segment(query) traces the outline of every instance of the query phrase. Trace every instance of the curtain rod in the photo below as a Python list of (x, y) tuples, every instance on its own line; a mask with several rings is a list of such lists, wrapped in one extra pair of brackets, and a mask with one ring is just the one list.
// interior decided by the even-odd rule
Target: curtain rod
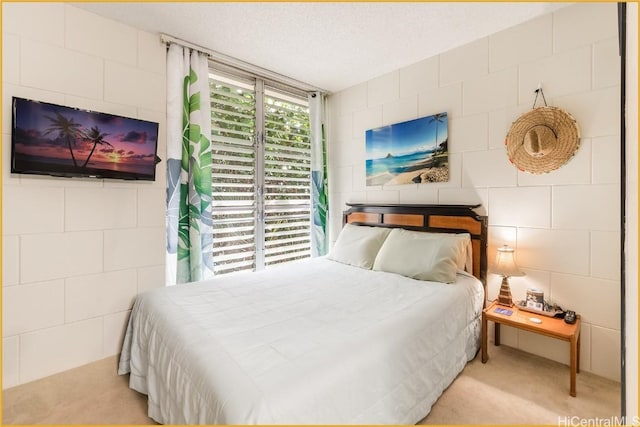
[(264, 78), (279, 83), (294, 87), (311, 92), (320, 92), (325, 94), (330, 93), (325, 90), (275, 72), (246, 62), (230, 56), (202, 47), (166, 34), (160, 34), (161, 41), (166, 44), (173, 43), (196, 50), (208, 55), (212, 61), (253, 73), (258, 77)]

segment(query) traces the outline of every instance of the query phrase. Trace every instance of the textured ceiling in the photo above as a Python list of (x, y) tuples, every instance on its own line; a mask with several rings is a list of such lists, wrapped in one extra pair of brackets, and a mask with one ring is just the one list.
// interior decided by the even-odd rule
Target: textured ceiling
[(98, 3), (70, 3), (80, 8), (149, 32), (164, 33), (327, 90), (335, 92), (443, 52), (566, 6), (569, 3), (443, 2), (401, 2), (397, 3), (367, 2), (298, 3), (260, 2), (179, 2), (156, 3), (146, 2)]

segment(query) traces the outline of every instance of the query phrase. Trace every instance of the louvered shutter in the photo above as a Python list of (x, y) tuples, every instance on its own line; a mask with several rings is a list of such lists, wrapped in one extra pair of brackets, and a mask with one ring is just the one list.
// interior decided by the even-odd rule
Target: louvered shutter
[(213, 204), (214, 251), (213, 253), (215, 274), (255, 269), (256, 261), (256, 191), (255, 120), (256, 108), (255, 93), (251, 82), (245, 82), (216, 75), (210, 76), (212, 122)]
[(265, 131), (264, 152), (264, 215), (265, 237), (265, 266), (311, 257), (310, 222), (311, 198), (310, 188), (311, 178), (311, 151), (309, 129), (309, 110), (306, 100), (293, 97), (267, 89), (264, 100)]
[(311, 161), (309, 110), (306, 99), (274, 89), (265, 89), (262, 80), (248, 80), (215, 72), (210, 75), (212, 127), (213, 196), (214, 260), (214, 272), (218, 274), (266, 268), (273, 265), (310, 257)]

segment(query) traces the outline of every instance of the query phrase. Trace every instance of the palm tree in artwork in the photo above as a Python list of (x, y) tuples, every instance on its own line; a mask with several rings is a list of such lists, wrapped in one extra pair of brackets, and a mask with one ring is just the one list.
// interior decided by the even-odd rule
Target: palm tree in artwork
[(94, 125), (88, 132), (83, 135), (84, 139), (90, 143), (93, 143), (93, 146), (91, 150), (82, 167), (85, 168), (87, 165), (97, 145), (101, 145), (108, 146), (113, 148), (113, 145), (103, 139), (110, 134), (106, 133), (102, 133), (98, 127)]
[(446, 113), (439, 113), (432, 115), (429, 120), (429, 123), (435, 122), (436, 128), (435, 142), (435, 146), (438, 147), (438, 124), (443, 122), (446, 117)]
[(67, 118), (58, 112), (56, 112), (56, 117), (46, 116), (44, 117), (51, 121), (51, 125), (44, 133), (45, 136), (51, 133), (58, 132), (58, 137), (65, 140), (69, 149), (74, 166), (77, 167), (77, 163), (73, 152), (72, 143), (75, 147), (76, 140), (81, 134), (81, 124), (74, 122), (73, 118)]
[(445, 153), (448, 149), (448, 138), (446, 139), (438, 145), (439, 149), (435, 152), (440, 151), (441, 153)]

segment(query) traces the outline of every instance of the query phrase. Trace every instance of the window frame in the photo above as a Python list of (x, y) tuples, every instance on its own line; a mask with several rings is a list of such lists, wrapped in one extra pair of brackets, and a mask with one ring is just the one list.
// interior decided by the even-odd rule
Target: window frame
[[(265, 165), (266, 124), (265, 99), (271, 91), (276, 97), (289, 98), (294, 102), (303, 105), (308, 109), (308, 93), (303, 90), (286, 85), (226, 66), (210, 63), (209, 72), (209, 82), (214, 77), (221, 77), (233, 81), (253, 84), (255, 116), (255, 127), (253, 140), (254, 154), (254, 200), (253, 211), (254, 221), (253, 248), (254, 260), (253, 267), (247, 268), (238, 267), (218, 274), (228, 274), (238, 271), (257, 271), (268, 268), (272, 265), (267, 263), (266, 247), (267, 243), (267, 207), (265, 201)], [(306, 219), (306, 236), (308, 236), (309, 246), (308, 252), (302, 256), (296, 256), (292, 259), (282, 262), (275, 262), (274, 265), (312, 257), (311, 246), (312, 221), (311, 216), (312, 209), (311, 148), (309, 109), (307, 111), (307, 117), (309, 129), (309, 149), (307, 154), (309, 162), (308, 195), (308, 202), (293, 205), (308, 210), (309, 214)], [(225, 207), (216, 207), (214, 202), (212, 209), (212, 215), (224, 211)], [(215, 239), (215, 232), (216, 228), (214, 219), (214, 253), (216, 252)], [(212, 191), (217, 187), (214, 179)], [(212, 110), (212, 124), (214, 115)], [(214, 256), (214, 265), (216, 265), (216, 260)], [(212, 135), (212, 144), (215, 139)], [(212, 125), (212, 134), (214, 130)]]

